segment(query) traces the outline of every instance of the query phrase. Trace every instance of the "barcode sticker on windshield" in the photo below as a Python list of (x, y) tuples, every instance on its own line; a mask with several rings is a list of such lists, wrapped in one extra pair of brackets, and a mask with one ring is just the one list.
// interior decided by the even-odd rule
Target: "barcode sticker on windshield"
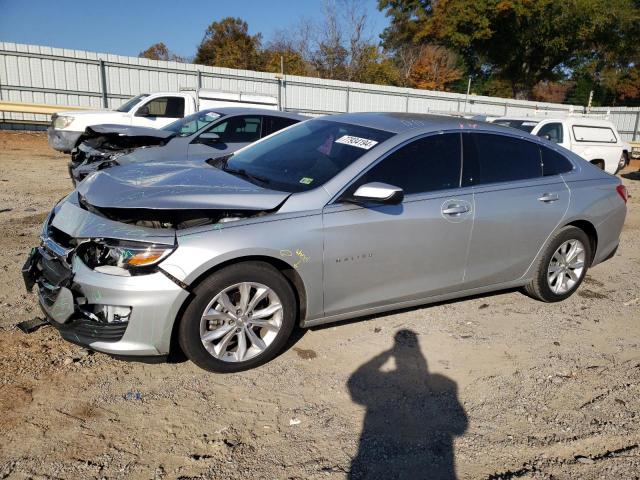
[(375, 146), (378, 142), (373, 140), (352, 136), (345, 135), (335, 141), (335, 143), (339, 143), (356, 147), (368, 150)]

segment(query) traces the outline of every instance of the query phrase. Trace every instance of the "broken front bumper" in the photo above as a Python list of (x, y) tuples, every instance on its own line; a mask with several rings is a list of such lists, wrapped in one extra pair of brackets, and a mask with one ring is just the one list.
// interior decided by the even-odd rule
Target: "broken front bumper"
[(47, 130), (49, 145), (56, 150), (66, 153), (70, 153), (78, 140), (82, 132), (67, 131), (55, 129), (50, 126)]
[[(63, 247), (49, 239), (45, 239), (42, 246), (32, 250), (23, 268), (23, 275), (27, 291), (37, 285), (40, 305), (50, 324), (58, 329), (63, 338), (101, 352), (118, 355), (143, 357), (168, 354), (173, 326), (181, 306), (189, 294), (160, 272), (143, 275), (126, 277), (97, 272), (89, 268), (77, 257)], [(108, 311), (113, 310), (130, 312), (122, 319), (112, 315), (111, 321), (96, 314), (97, 311)], [(64, 258), (65, 253), (72, 257), (71, 266)], [(60, 249), (56, 254), (50, 249)]]

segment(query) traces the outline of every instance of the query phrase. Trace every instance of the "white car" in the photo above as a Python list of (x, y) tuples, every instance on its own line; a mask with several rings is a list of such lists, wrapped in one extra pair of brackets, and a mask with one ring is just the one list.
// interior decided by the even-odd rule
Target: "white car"
[(186, 116), (205, 109), (227, 107), (240, 107), (277, 110), (277, 99), (269, 96), (243, 93), (226, 92), (201, 89), (196, 91), (170, 92), (161, 92), (139, 95), (130, 99), (115, 110), (88, 110), (64, 111), (53, 114), (48, 132), (49, 145), (56, 150), (68, 153), (74, 148), (87, 127), (105, 124), (161, 128)]
[(627, 165), (630, 154), (630, 146), (621, 137), (613, 123), (609, 121), (578, 116), (570, 116), (557, 118), (513, 117), (502, 117), (488, 121), (501, 125), (516, 128), (538, 136), (543, 137), (570, 150), (609, 173), (614, 174)]

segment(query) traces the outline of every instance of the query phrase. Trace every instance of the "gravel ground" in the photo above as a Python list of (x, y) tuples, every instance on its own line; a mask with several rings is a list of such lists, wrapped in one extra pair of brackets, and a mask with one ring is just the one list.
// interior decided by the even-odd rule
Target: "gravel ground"
[(640, 236), (640, 175), (636, 164), (621, 176), (632, 195), (620, 250), (613, 259), (592, 269), (577, 294), (561, 304), (544, 304), (512, 291), (407, 310), (299, 333), (288, 350), (264, 367), (237, 375), (212, 375), (185, 361), (153, 365), (122, 362), (62, 341), (50, 326), (28, 335), (16, 329), (14, 324), (40, 315), (34, 294), (25, 294), (19, 270), (30, 247), (35, 246), (41, 222), (53, 203), (70, 190), (65, 157), (50, 150), (43, 134), (0, 132), (0, 358), (0, 479), (37, 478), (158, 478), (261, 478), (322, 479), (362, 478), (367, 472), (372, 478), (559, 479), (639, 478), (640, 466)]

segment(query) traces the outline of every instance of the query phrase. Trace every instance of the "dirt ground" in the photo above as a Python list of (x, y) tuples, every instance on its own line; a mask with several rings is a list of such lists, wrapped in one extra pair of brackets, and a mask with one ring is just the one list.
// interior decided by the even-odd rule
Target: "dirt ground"
[(0, 479), (53, 478), (126, 478), (141, 479), (208, 478), (281, 478), (304, 479), (381, 478), (443, 478), (486, 479), (529, 478), (640, 478), (640, 175), (637, 164), (621, 175), (632, 196), (620, 250), (613, 259), (593, 269), (575, 296), (559, 304), (542, 304), (514, 291), (445, 303), (306, 331), (278, 358), (259, 369), (239, 374), (214, 376), (187, 362), (156, 364), (125, 363), (62, 341), (51, 326), (26, 335), (14, 325), (41, 315), (34, 295), (25, 293), (19, 270), (30, 247), (36, 245), (40, 225), (53, 203), (70, 190), (65, 156), (52, 151), (43, 134), (0, 132), (0, 446)]

